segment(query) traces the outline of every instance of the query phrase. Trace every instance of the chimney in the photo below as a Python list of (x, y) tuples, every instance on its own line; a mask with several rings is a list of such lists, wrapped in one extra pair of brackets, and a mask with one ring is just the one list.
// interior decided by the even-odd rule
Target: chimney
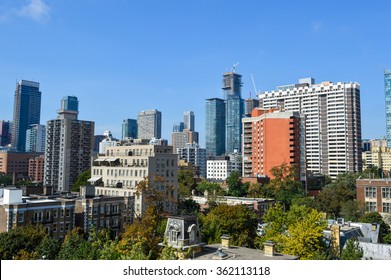
[(336, 224), (332, 224), (330, 228), (331, 234), (331, 246), (332, 254), (337, 257), (341, 256), (340, 255), (340, 225)]
[(228, 235), (222, 235), (221, 238), (221, 247), (224, 248), (230, 248), (230, 236)]
[(274, 255), (274, 246), (275, 246), (274, 242), (271, 241), (267, 241), (263, 243), (264, 247), (264, 255), (268, 257), (273, 257)]

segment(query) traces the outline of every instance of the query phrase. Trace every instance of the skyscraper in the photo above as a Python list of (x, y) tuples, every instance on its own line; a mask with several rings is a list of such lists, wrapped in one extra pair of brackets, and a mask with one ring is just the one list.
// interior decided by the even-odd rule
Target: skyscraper
[(64, 110), (77, 111), (78, 111), (78, 100), (76, 96), (66, 96), (62, 99), (61, 108), (63, 108)]
[(26, 137), (26, 132), (30, 125), (36, 124), (40, 124), (41, 100), (41, 93), (39, 90), (39, 83), (31, 81), (21, 80), (16, 84), (16, 87), (14, 101), (13, 128), (12, 139), (12, 143), (15, 148), (19, 151), (25, 151)]
[(225, 102), (223, 99), (215, 98), (206, 99), (206, 122), (205, 126), (206, 136), (206, 149), (207, 155), (211, 155), (218, 156), (225, 154), (225, 118), (226, 120)]
[(45, 147), (46, 129), (45, 125), (44, 125), (35, 124), (30, 126), (26, 133), (26, 152), (45, 152)]
[(391, 70), (385, 70), (384, 73), (385, 96), (386, 110), (386, 135), (387, 139), (388, 147), (391, 147)]
[(60, 191), (69, 191), (72, 186), (76, 181), (79, 174), (91, 168), (91, 158), (94, 145), (94, 122), (78, 120), (78, 111), (73, 109), (78, 109), (78, 101), (72, 97), (72, 105), (69, 103), (70, 97), (64, 97), (61, 103), (61, 109), (57, 111), (58, 115), (57, 119), (47, 121), (46, 132), (47, 132), (45, 154), (45, 168), (44, 185), (48, 186), (52, 186), (56, 188)]
[(137, 120), (135, 119), (124, 119), (122, 125), (122, 140), (124, 140), (127, 138), (132, 138), (136, 140), (138, 132), (137, 134), (138, 129), (137, 124)]
[(299, 79), (299, 84), (295, 84), (277, 87), (277, 90), (265, 92), (259, 94), (261, 108), (277, 108), (282, 107), (287, 111), (295, 111), (304, 114), (305, 118), (305, 135), (307, 166), (307, 170), (313, 173), (319, 173), (335, 178), (339, 173), (348, 172), (362, 172), (361, 139), (360, 89), (359, 83), (351, 82), (346, 83), (342, 82), (335, 83), (329, 82), (323, 82), (316, 85), (313, 78)]
[(232, 153), (241, 151), (242, 118), (244, 115), (244, 103), (241, 97), (241, 91), (242, 83), (241, 78), (242, 76), (234, 72), (223, 73), (223, 93), (226, 99), (226, 153)]
[(184, 127), (184, 123), (182, 122), (178, 122), (180, 123), (177, 123), (173, 125), (173, 133), (179, 132), (183, 132)]
[(5, 146), (11, 143), (11, 136), (12, 124), (10, 121), (6, 121), (0, 120), (0, 146)]
[(191, 131), (195, 131), (195, 116), (193, 111), (185, 111), (183, 115), (184, 130), (185, 129), (189, 129)]
[(138, 129), (138, 138), (141, 139), (151, 139), (153, 138), (160, 139), (161, 137), (162, 120), (162, 116), (161, 112), (155, 109), (152, 110), (142, 111), (138, 113), (137, 121)]

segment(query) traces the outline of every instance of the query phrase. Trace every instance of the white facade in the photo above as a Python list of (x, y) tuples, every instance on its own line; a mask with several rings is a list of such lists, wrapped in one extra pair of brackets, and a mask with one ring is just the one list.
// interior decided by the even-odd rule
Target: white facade
[(42, 125), (36, 124), (31, 126), (26, 132), (26, 152), (45, 152), (46, 129), (45, 125)]
[[(163, 178), (166, 184), (173, 186), (174, 190), (173, 196), (177, 196), (177, 186), (178, 160), (177, 155), (173, 154), (172, 147), (165, 145), (145, 145), (133, 144), (128, 146), (107, 147), (105, 155), (100, 155), (93, 163), (91, 174), (92, 178), (89, 181), (96, 184), (96, 195), (119, 196), (135, 196), (135, 215), (140, 215), (144, 212), (146, 207), (143, 195), (137, 192), (138, 183), (146, 179), (152, 181), (157, 177)], [(101, 181), (101, 184), (96, 182)], [(158, 187), (164, 187), (163, 185)]]
[(224, 159), (211, 159), (207, 160), (207, 179), (216, 180), (224, 180), (229, 176), (228, 171), (229, 162), (228, 158)]
[(179, 156), (179, 159), (184, 160), (188, 163), (190, 163), (199, 168), (200, 176), (204, 177), (205, 179), (207, 175), (206, 172), (206, 149), (202, 148), (200, 148), (198, 144), (194, 143), (188, 143), (182, 148), (177, 148), (177, 152)]
[(319, 84), (314, 84), (314, 79), (300, 79), (301, 84), (281, 86), (277, 88), (277, 90), (264, 92), (259, 94), (260, 106), (266, 109), (282, 107), (287, 111), (295, 111), (305, 114), (307, 170), (315, 173), (319, 173), (330, 176), (334, 179), (339, 173), (348, 172), (360, 172), (362, 169), (361, 146), (361, 127), (360, 104), (360, 84), (353, 82), (342, 83), (323, 82)]

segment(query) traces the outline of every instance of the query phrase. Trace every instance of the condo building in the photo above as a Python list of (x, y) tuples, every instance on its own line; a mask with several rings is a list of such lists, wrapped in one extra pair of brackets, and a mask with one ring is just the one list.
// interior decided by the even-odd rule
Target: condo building
[(360, 101), (360, 85), (355, 82), (340, 82), (336, 83), (328, 82), (323, 82), (316, 85), (313, 78), (299, 79), (299, 84), (295, 84), (277, 87), (277, 90), (263, 92), (259, 94), (260, 104), (260, 108), (284, 108), (285, 111), (293, 111), (301, 113), (305, 116), (305, 138), (306, 148), (307, 170), (312, 173), (319, 173), (335, 178), (339, 173), (350, 172), (362, 172), (361, 144), (361, 124)]
[(225, 102), (223, 99), (215, 98), (211, 98), (206, 100), (206, 116), (205, 120), (206, 122), (205, 126), (206, 130), (206, 150), (208, 156), (219, 156), (224, 155), (226, 150), (225, 145), (226, 134), (225, 127), (226, 114), (225, 109)]
[(305, 135), (304, 120), (304, 115), (301, 115), (297, 112), (287, 111), (283, 111), (276, 109), (265, 109), (257, 108), (252, 111), (252, 118), (243, 118), (243, 169), (242, 171), (243, 177), (253, 177), (266, 176), (273, 178), (271, 169), (285, 163), (291, 166), (295, 166), (300, 176), (300, 181), (306, 181)]
[[(46, 127), (47, 131), (45, 154), (45, 167), (44, 186), (54, 186), (58, 191), (68, 192), (81, 173), (91, 168), (91, 157), (93, 152), (94, 142), (94, 122), (88, 121), (78, 120), (78, 112), (77, 107), (74, 102), (70, 103), (64, 102), (70, 98), (65, 97), (62, 101), (62, 108), (57, 111), (58, 115), (57, 119), (49, 120)], [(68, 109), (71, 104), (70, 110)]]
[[(170, 194), (174, 200), (177, 196), (178, 181), (177, 183), (178, 163), (178, 155), (173, 153), (172, 146), (157, 144), (156, 145), (143, 142), (140, 140), (136, 139), (132, 142), (125, 143), (121, 146), (111, 147), (106, 147), (106, 155), (99, 155), (93, 162), (90, 181), (96, 188), (96, 195), (121, 196), (135, 196), (135, 215), (138, 216), (142, 215), (146, 208), (145, 198), (143, 193), (137, 192), (138, 184), (142, 181), (147, 180), (153, 184), (153, 186), (164, 190), (167, 186), (171, 186), (175, 192)], [(162, 179), (158, 182), (154, 182), (157, 178)]]
[(160, 139), (162, 131), (161, 132), (162, 126), (162, 113), (155, 109), (154, 110), (150, 110), (142, 111), (138, 113), (137, 121), (138, 133), (138, 138), (141, 139), (154, 139), (152, 138)]

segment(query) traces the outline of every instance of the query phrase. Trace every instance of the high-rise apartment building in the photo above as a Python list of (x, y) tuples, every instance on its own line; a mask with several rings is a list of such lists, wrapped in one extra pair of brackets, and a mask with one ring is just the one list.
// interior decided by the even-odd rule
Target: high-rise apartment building
[(199, 142), (199, 136), (198, 132), (192, 131), (188, 130), (190, 129), (185, 129), (181, 132), (173, 132), (172, 135), (172, 144), (174, 152), (176, 153), (178, 148), (181, 148), (185, 147), (186, 144), (190, 143), (194, 143), (198, 144)]
[(313, 78), (299, 79), (299, 84), (295, 84), (277, 87), (277, 90), (264, 92), (259, 94), (260, 104), (260, 108), (283, 108), (287, 111), (294, 111), (305, 114), (307, 170), (313, 173), (320, 173), (335, 178), (339, 173), (348, 172), (362, 172), (361, 141), (360, 87), (359, 83), (351, 82), (340, 82), (336, 83), (328, 82), (323, 82), (316, 85)]
[(74, 111), (78, 111), (78, 100), (76, 96), (65, 96), (61, 101), (61, 108), (63, 108), (65, 110)]
[(135, 119), (124, 119), (122, 125), (122, 138), (120, 139), (124, 140), (127, 138), (131, 138), (135, 139), (138, 138), (137, 133), (138, 129), (137, 124), (137, 120)]
[(225, 134), (226, 136), (225, 125), (226, 114), (225, 107), (225, 102), (223, 99), (215, 98), (206, 99), (206, 122), (205, 126), (206, 140), (206, 147), (207, 155), (218, 156), (225, 154)]
[(12, 139), (11, 140), (12, 135), (11, 130), (12, 132), (12, 125), (10, 121), (6, 121), (0, 120), (0, 147), (2, 146), (6, 146), (10, 144)]
[(384, 78), (385, 94), (386, 114), (386, 134), (388, 145), (391, 149), (391, 70), (385, 70), (384, 73)]
[(88, 121), (78, 120), (78, 111), (68, 109), (77, 108), (74, 102), (72, 108), (64, 101), (70, 99), (66, 97), (62, 100), (62, 108), (57, 111), (58, 115), (57, 119), (47, 121), (46, 131), (45, 164), (45, 171), (44, 186), (54, 186), (59, 191), (69, 191), (72, 186), (76, 181), (79, 174), (91, 168), (91, 158), (94, 145), (94, 122)]
[(305, 137), (304, 116), (297, 112), (287, 111), (280, 111), (277, 109), (264, 110), (266, 109), (257, 108), (252, 111), (252, 117), (247, 118), (243, 118), (243, 177), (257, 177), (265, 175), (273, 179), (271, 169), (284, 163), (290, 166), (295, 166), (300, 173), (300, 181), (306, 181)]
[(193, 111), (185, 111), (183, 115), (184, 130), (185, 129), (189, 129), (191, 131), (195, 131), (195, 116)]
[(242, 76), (234, 72), (223, 73), (223, 85), (222, 87), (223, 93), (226, 99), (226, 152), (227, 153), (241, 152), (241, 143), (242, 125), (241, 121), (244, 114), (244, 103), (241, 97), (241, 92), (242, 82), (241, 78)]
[(16, 85), (14, 100), (13, 131), (12, 143), (15, 148), (19, 151), (25, 151), (26, 137), (26, 132), (30, 125), (36, 124), (40, 124), (41, 100), (41, 93), (39, 90), (39, 83), (31, 81), (20, 80)]
[(46, 129), (45, 125), (33, 124), (35, 125), (31, 125), (29, 129), (27, 129), (26, 134), (26, 152), (45, 152), (46, 131)]
[(249, 98), (250, 99), (245, 99), (245, 116), (247, 117), (251, 117), (252, 112), (254, 108), (258, 108), (259, 106), (259, 99)]
[(153, 110), (142, 111), (138, 113), (137, 121), (138, 129), (138, 137), (136, 138), (143, 139), (151, 139), (153, 138), (160, 139), (161, 137), (162, 120), (162, 116), (161, 112), (155, 109)]
[(41, 182), (42, 184), (44, 177), (44, 159), (45, 157), (43, 153), (42, 155), (30, 158), (29, 160), (28, 167), (28, 175), (31, 181), (36, 182)]
[(188, 143), (182, 148), (178, 148), (177, 151), (180, 160), (183, 160), (195, 166), (198, 170), (201, 177), (206, 178), (207, 174), (206, 173), (206, 149), (202, 148), (200, 148), (198, 144), (194, 143)]

